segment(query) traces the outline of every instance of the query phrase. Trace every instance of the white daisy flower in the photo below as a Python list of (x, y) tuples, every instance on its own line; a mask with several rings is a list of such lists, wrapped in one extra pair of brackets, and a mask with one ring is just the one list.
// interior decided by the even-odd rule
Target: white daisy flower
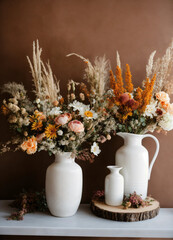
[(82, 117), (86, 117), (88, 119), (94, 119), (98, 118), (98, 114), (94, 111), (92, 110), (89, 110), (85, 111), (82, 115)]
[(89, 110), (89, 105), (86, 105), (76, 100), (74, 101), (72, 102), (74, 103), (70, 103), (69, 106), (70, 107), (72, 107), (74, 111), (75, 111), (79, 110), (77, 111), (82, 112), (88, 110)]
[(92, 110), (90, 110), (90, 106), (88, 105), (86, 105), (80, 102), (75, 100), (74, 102), (69, 104), (70, 107), (74, 107), (73, 108), (74, 111), (78, 110), (80, 115), (83, 117), (85, 117), (89, 119), (96, 119), (98, 116), (96, 112)]
[(95, 156), (99, 156), (98, 155), (101, 151), (97, 143), (95, 141), (91, 147), (91, 151)]

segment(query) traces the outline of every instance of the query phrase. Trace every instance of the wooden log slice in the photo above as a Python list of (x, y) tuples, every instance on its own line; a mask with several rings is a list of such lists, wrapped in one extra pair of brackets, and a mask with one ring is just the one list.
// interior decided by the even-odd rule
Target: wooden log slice
[(122, 206), (113, 207), (113, 206), (106, 205), (104, 199), (92, 200), (90, 206), (92, 211), (95, 215), (99, 217), (116, 221), (130, 222), (141, 221), (153, 218), (158, 215), (160, 207), (160, 205), (158, 201), (152, 198), (148, 198), (150, 201), (151, 199), (151, 204), (148, 206), (136, 208), (132, 208), (124, 209), (124, 207)]

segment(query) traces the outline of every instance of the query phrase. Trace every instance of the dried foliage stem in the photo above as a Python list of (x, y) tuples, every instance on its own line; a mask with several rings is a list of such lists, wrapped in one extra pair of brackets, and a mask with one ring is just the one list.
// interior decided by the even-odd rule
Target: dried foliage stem
[(94, 65), (94, 66), (92, 65), (90, 61), (82, 56), (75, 53), (70, 53), (72, 54), (68, 54), (67, 57), (72, 56), (76, 56), (83, 60), (87, 65), (86, 69), (85, 67), (85, 72), (84, 79), (88, 82), (91, 87), (91, 91), (94, 95), (98, 95), (100, 98), (105, 92), (107, 83), (109, 79), (109, 73), (110, 65), (108, 60), (106, 60), (105, 56), (97, 58), (95, 58)]
[(165, 55), (161, 58), (159, 58), (154, 61), (154, 56), (156, 52), (155, 50), (151, 55), (150, 55), (147, 67), (146, 66), (147, 77), (150, 77), (156, 73), (157, 75), (157, 76), (154, 88), (154, 93), (156, 93), (160, 91), (164, 91), (168, 93), (169, 94), (173, 94), (173, 76), (172, 78), (173, 70), (173, 39), (170, 45), (166, 50), (166, 51)]
[(27, 57), (31, 70), (32, 75), (35, 88), (35, 92), (37, 97), (42, 100), (44, 100), (45, 96), (49, 97), (52, 102), (56, 100), (57, 100), (58, 97), (60, 92), (59, 82), (55, 80), (53, 75), (51, 67), (49, 63), (49, 62), (45, 65), (41, 58), (42, 49), (39, 47), (39, 43), (37, 39), (36, 44), (33, 41), (33, 65), (28, 55)]

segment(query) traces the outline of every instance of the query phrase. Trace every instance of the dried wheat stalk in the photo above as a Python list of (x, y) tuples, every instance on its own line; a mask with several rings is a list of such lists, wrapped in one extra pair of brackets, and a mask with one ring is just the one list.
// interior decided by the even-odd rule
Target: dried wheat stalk
[(60, 92), (59, 82), (56, 80), (54, 78), (51, 67), (49, 63), (49, 62), (45, 65), (41, 58), (42, 49), (39, 47), (39, 43), (37, 39), (36, 44), (33, 41), (33, 64), (31, 61), (29, 57), (27, 56), (28, 61), (30, 66), (34, 84), (35, 88), (35, 92), (38, 98), (39, 98), (44, 101), (45, 97), (49, 97), (52, 102), (56, 100), (57, 100), (58, 96), (59, 96)]

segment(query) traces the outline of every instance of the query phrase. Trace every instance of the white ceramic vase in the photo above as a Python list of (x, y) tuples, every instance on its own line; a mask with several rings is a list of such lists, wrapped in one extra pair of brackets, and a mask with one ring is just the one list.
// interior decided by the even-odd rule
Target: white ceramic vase
[(108, 166), (106, 167), (110, 170), (110, 174), (106, 176), (105, 181), (105, 203), (108, 205), (114, 206), (118, 206), (122, 204), (123, 199), (124, 195), (124, 179), (122, 175), (118, 172), (123, 168), (116, 166)]
[[(157, 157), (159, 150), (159, 143), (157, 139), (157, 138), (152, 135), (148, 134), (143, 135), (127, 133), (117, 133), (117, 135), (121, 136), (124, 140), (124, 146), (121, 147), (116, 153), (115, 157), (116, 161), (116, 165), (122, 167), (121, 174), (123, 175), (124, 179), (125, 194), (126, 196), (130, 194), (135, 192), (140, 195), (144, 200), (147, 196), (148, 185), (148, 181), (150, 178), (151, 173), (153, 165)], [(156, 151), (152, 160), (149, 167), (149, 157), (147, 149), (143, 146), (142, 145), (142, 139), (147, 137), (151, 137), (149, 138), (155, 139), (154, 140), (156, 144)]]
[(75, 159), (70, 152), (65, 152), (63, 153), (57, 153), (55, 156), (55, 162), (48, 167), (46, 174), (46, 198), (49, 210), (50, 210), (51, 214), (57, 217), (66, 217), (73, 216), (76, 212), (79, 206), (81, 200), (83, 180), (82, 175), (82, 170), (79, 165), (75, 163)]

